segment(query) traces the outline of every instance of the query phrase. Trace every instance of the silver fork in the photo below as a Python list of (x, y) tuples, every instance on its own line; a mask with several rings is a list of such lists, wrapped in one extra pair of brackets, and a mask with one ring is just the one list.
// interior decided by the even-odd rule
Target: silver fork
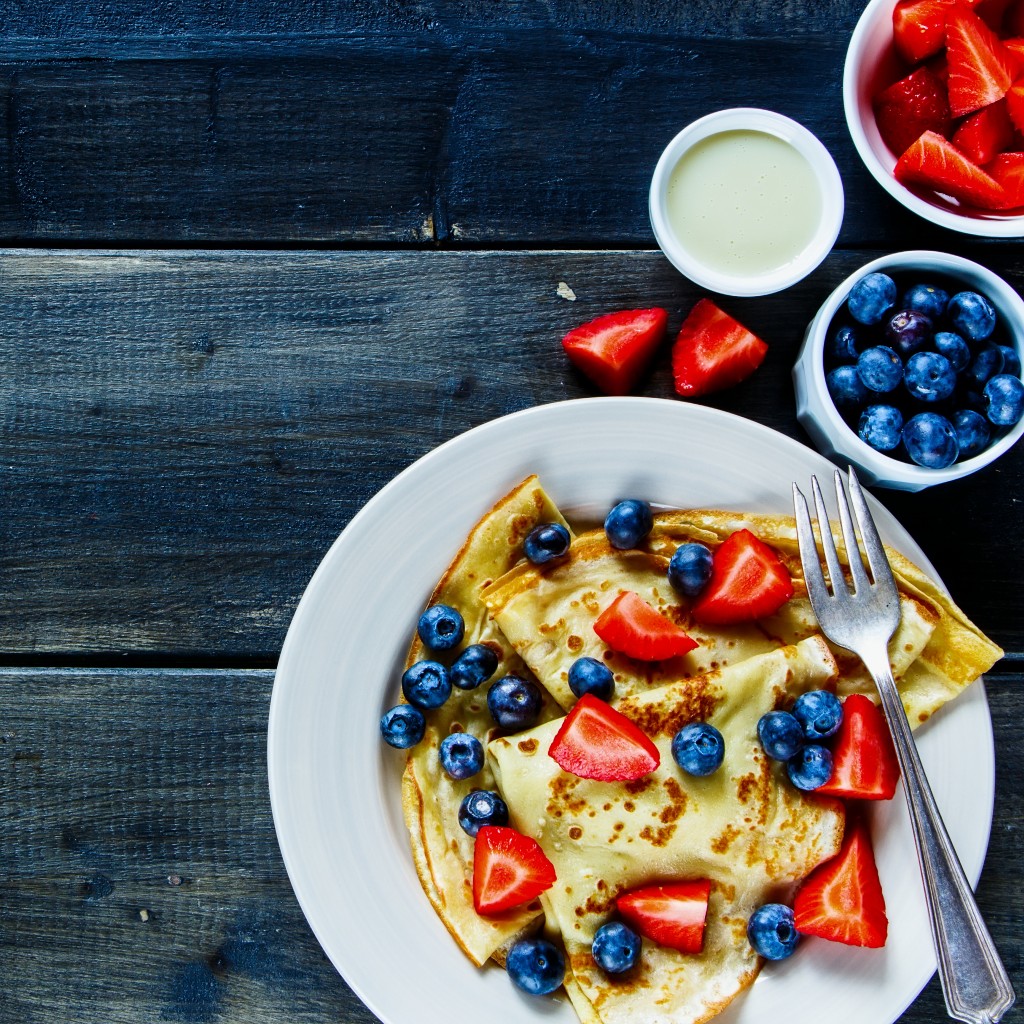
[(863, 564), (840, 473), (834, 472), (841, 531), (847, 553), (852, 587), (845, 581), (818, 481), (812, 476), (812, 489), (821, 543), (832, 591), (823, 576), (806, 500), (795, 483), (793, 489), (800, 554), (811, 606), (826, 637), (860, 657), (875, 682), (892, 736), (904, 783), (922, 876), (942, 987), (949, 1016), (969, 1024), (995, 1024), (1016, 1000), (1013, 988), (984, 923), (931, 792), (889, 664), (887, 645), (901, 619), (899, 596), (885, 552), (854, 471), (849, 469), (849, 488), (867, 564)]

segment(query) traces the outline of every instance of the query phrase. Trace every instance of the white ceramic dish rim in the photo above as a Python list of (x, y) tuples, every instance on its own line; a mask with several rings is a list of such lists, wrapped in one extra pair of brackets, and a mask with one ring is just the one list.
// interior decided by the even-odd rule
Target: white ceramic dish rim
[[(842, 180), (833, 158), (818, 138), (799, 122), (776, 112), (759, 108), (740, 107), (712, 112), (691, 123), (676, 135), (661, 154), (653, 175), (649, 195), (649, 216), (658, 245), (676, 269), (699, 285), (721, 294), (736, 296), (752, 296), (770, 294), (783, 290), (810, 274), (827, 256), (835, 242), (842, 224), (845, 204)], [(791, 144), (807, 159), (821, 188), (822, 214), (813, 239), (796, 260), (768, 274), (756, 275), (731, 275), (708, 268), (695, 259), (679, 241), (669, 223), (666, 210), (668, 186), (673, 170), (685, 152), (695, 144), (713, 135), (736, 130), (760, 131), (777, 137)]]

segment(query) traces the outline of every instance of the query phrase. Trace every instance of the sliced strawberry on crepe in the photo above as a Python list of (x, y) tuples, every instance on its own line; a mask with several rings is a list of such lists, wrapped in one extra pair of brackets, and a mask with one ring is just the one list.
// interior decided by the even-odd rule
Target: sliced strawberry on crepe
[(637, 382), (666, 335), (667, 311), (660, 308), (617, 311), (597, 318), (572, 330), (563, 337), (562, 344), (571, 362), (607, 395), (626, 395)]
[(893, 12), (894, 43), (898, 53), (910, 64), (916, 64), (940, 52), (946, 45), (946, 20), (952, 9), (959, 7), (973, 8), (979, 0), (899, 0)]
[(945, 84), (930, 69), (922, 67), (894, 83), (876, 96), (874, 103), (876, 122), (883, 139), (893, 153), (900, 154), (926, 131), (933, 131), (945, 136), (950, 132), (951, 118)]
[(620, 915), (644, 937), (667, 947), (689, 954), (701, 953), (711, 885), (710, 880), (700, 879), (689, 881), (649, 886), (620, 895), (616, 899), (616, 907)]
[(948, 94), (951, 113), (956, 117), (971, 113), (995, 102), (1004, 96), (1013, 82), (1013, 61), (994, 32), (975, 14), (967, 10), (956, 9), (948, 16), (946, 32), (948, 76)]
[(598, 636), (615, 651), (642, 661), (656, 661), (684, 655), (698, 646), (698, 642), (632, 591), (622, 591), (599, 616), (593, 627)]
[(692, 608), (693, 617), (699, 622), (710, 625), (726, 625), (744, 622), (774, 614), (794, 593), (789, 571), (773, 549), (748, 530), (740, 529), (731, 534), (713, 554), (711, 577)]
[(683, 397), (695, 397), (736, 384), (751, 374), (762, 362), (767, 352), (767, 344), (722, 310), (711, 299), (703, 298), (695, 305), (681, 327), (672, 350), (672, 363), (675, 391)]
[(903, 153), (895, 165), (894, 174), (897, 180), (904, 184), (922, 185), (967, 204), (986, 209), (1004, 209), (1008, 201), (1005, 191), (998, 182), (941, 136), (933, 132), (926, 132)]
[(1000, 100), (967, 117), (957, 129), (952, 138), (952, 143), (974, 162), (979, 165), (987, 164), (999, 153), (1009, 148), (1014, 140), (1014, 125), (1010, 118), (1005, 100)]
[(634, 781), (654, 771), (660, 764), (660, 753), (652, 741), (632, 722), (601, 699), (589, 693), (582, 696), (563, 721), (549, 747), (549, 754), (562, 769), (581, 778), (603, 781)]
[(866, 825), (861, 821), (848, 826), (839, 854), (812, 871), (799, 890), (794, 903), (795, 928), (802, 933), (856, 946), (879, 948), (886, 943), (888, 925), (883, 894)]
[(1013, 208), (1024, 207), (1024, 152), (1011, 152), (1000, 154), (988, 165), (987, 169), (994, 179), (1004, 188), (1007, 198), (1007, 208)]
[(896, 753), (888, 726), (881, 710), (866, 695), (854, 693), (843, 700), (843, 718), (838, 732), (833, 742), (833, 773), (829, 781), (817, 789), (815, 793), (851, 799), (888, 800), (894, 795), (900, 774)]
[(501, 826), (483, 826), (476, 836), (474, 849), (473, 894), (475, 908), (479, 914), (496, 914), (531, 901), (551, 887), (556, 879), (555, 869), (535, 840), (510, 828)]

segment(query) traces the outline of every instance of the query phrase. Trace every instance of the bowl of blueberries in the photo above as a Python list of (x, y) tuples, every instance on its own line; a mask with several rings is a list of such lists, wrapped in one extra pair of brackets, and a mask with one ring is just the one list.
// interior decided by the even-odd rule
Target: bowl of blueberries
[(909, 251), (881, 257), (856, 271), (833, 291), (810, 323), (793, 373), (799, 419), (819, 450), (834, 460), (853, 464), (868, 483), (913, 492), (974, 473), (1006, 452), (1024, 434), (1024, 384), (1021, 377), (1024, 301), (1010, 285), (987, 268), (959, 256), (932, 251)]

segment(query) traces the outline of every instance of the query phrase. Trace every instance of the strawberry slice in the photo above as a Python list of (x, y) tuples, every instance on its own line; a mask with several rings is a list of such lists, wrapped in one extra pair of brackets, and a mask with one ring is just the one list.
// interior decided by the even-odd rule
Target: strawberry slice
[(701, 953), (711, 884), (708, 879), (695, 880), (644, 887), (616, 897), (616, 907), (621, 916), (643, 936), (664, 946), (689, 954)]
[(683, 655), (697, 647), (698, 643), (682, 629), (659, 612), (634, 592), (622, 591), (594, 622), (594, 631), (613, 650), (641, 661), (655, 661)]
[(509, 827), (488, 825), (481, 827), (476, 837), (474, 850), (473, 893), (475, 910), (481, 914), (496, 914), (530, 901), (551, 887), (556, 879), (555, 869), (535, 840)]
[(1010, 118), (1005, 100), (1001, 100), (967, 117), (959, 126), (953, 136), (952, 143), (974, 162), (980, 165), (987, 164), (999, 153), (1009, 148), (1014, 140), (1014, 126)]
[(974, 7), (975, 13), (998, 35), (1002, 34), (1006, 12), (1010, 4), (1010, 0), (981, 0)]
[(634, 781), (654, 771), (660, 764), (660, 752), (653, 742), (631, 721), (593, 694), (587, 693), (582, 696), (563, 721), (549, 747), (549, 754), (563, 770), (582, 778), (604, 781)]
[(946, 23), (948, 15), (956, 7), (974, 7), (979, 0), (899, 0), (893, 11), (894, 43), (898, 53), (910, 64), (916, 64), (940, 52), (946, 45)]
[(1008, 201), (1004, 190), (998, 182), (941, 136), (933, 132), (926, 132), (903, 153), (895, 165), (894, 174), (897, 180), (904, 184), (920, 184), (965, 203), (986, 209), (1003, 209)]
[(672, 363), (675, 389), (682, 397), (695, 397), (736, 384), (751, 374), (762, 362), (767, 352), (767, 344), (722, 310), (711, 299), (704, 298), (697, 302), (682, 325), (672, 350)]
[(741, 529), (730, 535), (714, 553), (710, 578), (691, 611), (697, 621), (710, 625), (725, 625), (743, 622), (773, 614), (793, 595), (793, 586), (789, 572), (775, 551), (747, 529)]
[(851, 694), (843, 701), (843, 719), (833, 744), (833, 773), (829, 781), (817, 789), (816, 793), (845, 798), (876, 800), (889, 800), (894, 795), (900, 773), (895, 750), (889, 729), (881, 710), (864, 694)]
[(885, 945), (888, 925), (884, 900), (866, 824), (856, 821), (851, 829), (849, 822), (839, 854), (814, 870), (805, 881), (798, 892), (794, 904), (795, 927), (802, 933), (852, 945), (877, 948)]
[(1024, 71), (1024, 38), (1016, 37), (1003, 39), (1004, 49), (1010, 59), (1014, 78), (1015, 81), (1019, 79)]
[(996, 34), (975, 14), (966, 10), (956, 9), (948, 15), (946, 35), (949, 74), (948, 91), (951, 113), (956, 117), (973, 112), (1002, 98), (1013, 83), (1013, 63)]
[(623, 395), (628, 393), (637, 382), (666, 333), (668, 311), (659, 307), (615, 312), (597, 318), (572, 330), (563, 337), (562, 344), (571, 362), (600, 389), (610, 395)]
[(1024, 206), (1024, 152), (1000, 153), (989, 165), (987, 169), (994, 179), (998, 181), (1005, 191), (1007, 196), (1008, 208), (1015, 208)]
[(950, 131), (951, 119), (946, 88), (943, 82), (928, 68), (922, 67), (896, 82), (877, 95), (874, 102), (876, 120), (881, 136), (893, 153), (900, 154), (923, 133), (930, 130), (945, 136)]
[(1018, 132), (1024, 132), (1024, 79), (1011, 86), (1006, 95), (1006, 107), (1011, 120)]

